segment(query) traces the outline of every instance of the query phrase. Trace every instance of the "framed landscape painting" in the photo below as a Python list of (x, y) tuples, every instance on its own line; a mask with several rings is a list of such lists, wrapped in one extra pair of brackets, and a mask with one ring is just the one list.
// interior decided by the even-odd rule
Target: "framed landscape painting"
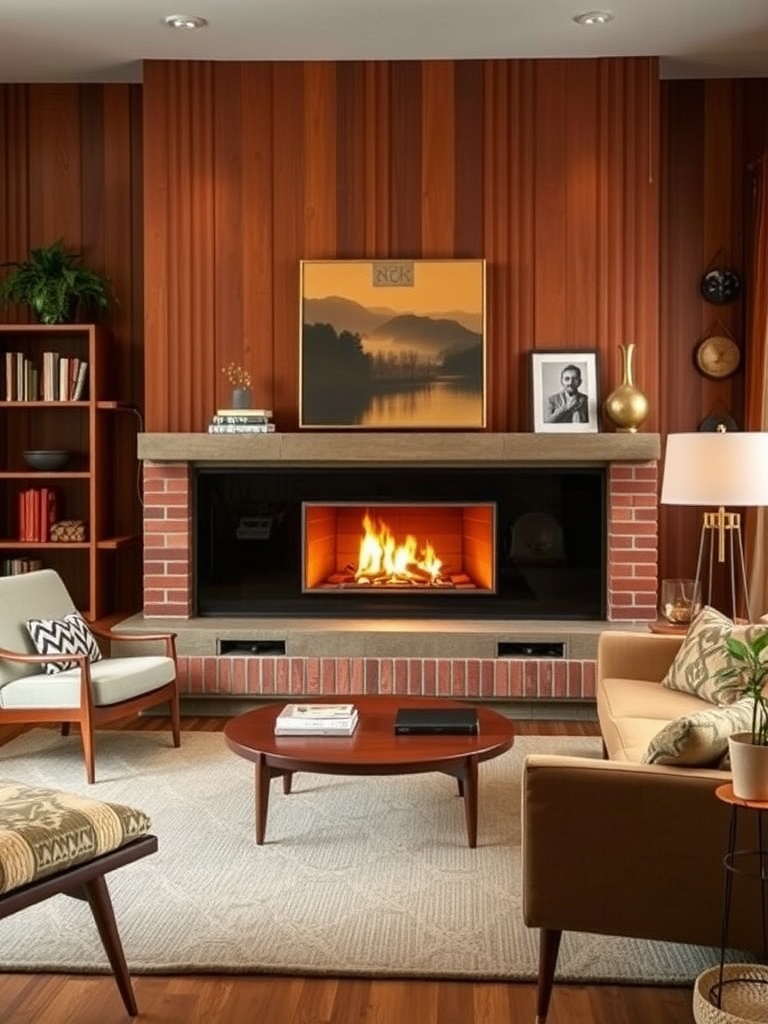
[(300, 427), (322, 429), (382, 429), (399, 430), (482, 429), (486, 421), (485, 261), (480, 259), (435, 260), (311, 260), (301, 261)]
[(531, 353), (533, 409), (533, 432), (565, 432), (570, 433), (599, 432), (599, 405), (597, 359), (597, 351), (544, 351)]

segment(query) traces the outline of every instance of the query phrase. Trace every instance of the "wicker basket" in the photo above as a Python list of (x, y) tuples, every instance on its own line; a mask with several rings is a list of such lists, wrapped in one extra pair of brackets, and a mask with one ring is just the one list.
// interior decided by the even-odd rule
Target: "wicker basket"
[(697, 1024), (768, 1024), (768, 965), (734, 963), (725, 965), (723, 972), (723, 988), (720, 1008), (717, 1004), (717, 986), (719, 981), (720, 967), (711, 968), (699, 975), (695, 982), (693, 998), (693, 1015)]

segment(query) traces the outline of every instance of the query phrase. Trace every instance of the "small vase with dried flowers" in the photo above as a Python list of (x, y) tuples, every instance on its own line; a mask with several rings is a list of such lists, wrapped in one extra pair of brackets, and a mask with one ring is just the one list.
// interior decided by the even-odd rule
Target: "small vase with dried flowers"
[(239, 364), (232, 362), (221, 369), (232, 386), (231, 401), (231, 407), (235, 409), (246, 409), (251, 407), (252, 401), (252, 378), (250, 372)]

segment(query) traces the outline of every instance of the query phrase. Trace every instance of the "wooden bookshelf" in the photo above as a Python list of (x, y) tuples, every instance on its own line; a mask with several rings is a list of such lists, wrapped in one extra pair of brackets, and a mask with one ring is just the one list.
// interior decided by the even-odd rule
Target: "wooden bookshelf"
[[(117, 421), (130, 408), (116, 395), (112, 369), (113, 338), (109, 329), (94, 324), (54, 325), (0, 325), (0, 572), (8, 570), (11, 559), (23, 558), (24, 553), (61, 573), (78, 607), (89, 620), (98, 619), (114, 611), (117, 600), (114, 582), (122, 573), (121, 561), (139, 558), (140, 523), (136, 489), (125, 482), (136, 480), (137, 464), (117, 465)], [(84, 541), (22, 540), (19, 495), (31, 488), (55, 490), (57, 520), (81, 520), (85, 525)], [(77, 401), (71, 400), (72, 389), (53, 392), (64, 396), (43, 400), (43, 363), (68, 366), (87, 364), (84, 385)], [(24, 462), (23, 451), (32, 449), (65, 449), (72, 454), (61, 470), (34, 470)], [(34, 373), (16, 372), (18, 358), (6, 359), (8, 353), (20, 353), (26, 367), (34, 367)], [(34, 387), (21, 387), (31, 378)], [(51, 395), (50, 372), (46, 393)]]

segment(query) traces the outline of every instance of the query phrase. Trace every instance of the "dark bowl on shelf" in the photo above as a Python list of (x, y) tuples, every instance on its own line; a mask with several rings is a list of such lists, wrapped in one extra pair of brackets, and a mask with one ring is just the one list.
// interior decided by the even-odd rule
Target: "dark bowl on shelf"
[(67, 450), (25, 450), (22, 454), (25, 462), (30, 468), (45, 471), (52, 471), (62, 469), (70, 459), (71, 452)]

